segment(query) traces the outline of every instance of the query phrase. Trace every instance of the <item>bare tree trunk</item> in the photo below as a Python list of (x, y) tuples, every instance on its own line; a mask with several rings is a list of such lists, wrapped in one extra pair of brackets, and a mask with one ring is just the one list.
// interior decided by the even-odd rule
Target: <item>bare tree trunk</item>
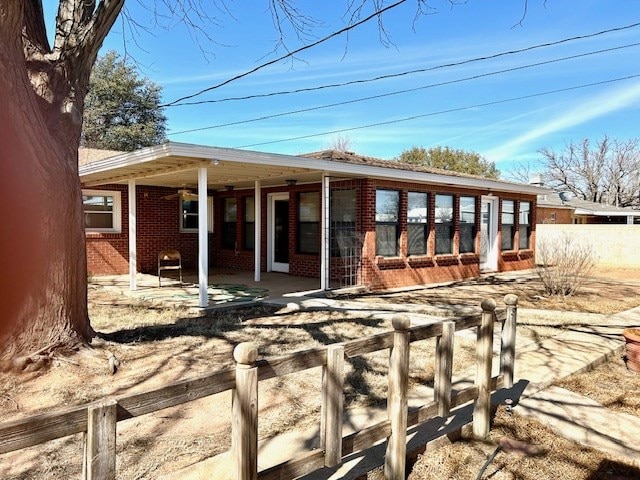
[(4, 3), (0, 5), (0, 215), (4, 221), (0, 231), (0, 249), (3, 267), (0, 282), (3, 304), (0, 310), (0, 361), (31, 353), (54, 342), (60, 347), (72, 348), (89, 341), (93, 334), (87, 314), (87, 274), (80, 186), (77, 169), (80, 123), (73, 121), (59, 99), (69, 96), (64, 81), (52, 81), (53, 67), (48, 77), (49, 96), (36, 94), (27, 69), (20, 33), (23, 18)]

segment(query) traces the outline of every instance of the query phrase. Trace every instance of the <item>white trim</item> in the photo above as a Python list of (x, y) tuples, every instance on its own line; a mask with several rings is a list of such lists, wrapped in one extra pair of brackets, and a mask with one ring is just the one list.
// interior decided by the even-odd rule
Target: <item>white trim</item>
[[(480, 189), (489, 189), (494, 191), (522, 193), (536, 195), (550, 193), (549, 189), (532, 185), (512, 183), (495, 180), (453, 175), (419, 172), (390, 167), (353, 164), (339, 161), (270, 153), (170, 142), (115, 156), (79, 167), (80, 177), (106, 172), (117, 168), (130, 167), (167, 157), (184, 157), (205, 159), (205, 165), (209, 164), (206, 160), (213, 160), (262, 166), (276, 166), (294, 168), (301, 168), (311, 171), (326, 172), (335, 176), (342, 175), (396, 180), (456, 187)], [(100, 180), (92, 179), (92, 184)]]
[(329, 211), (330, 177), (323, 173), (322, 178), (321, 201), (321, 244), (320, 287), (321, 290), (328, 290), (329, 286), (329, 270), (328, 266), (329, 256), (329, 248), (330, 244), (329, 237)]
[(207, 169), (203, 167), (198, 169), (198, 191), (199, 211), (198, 222), (199, 280), (199, 306), (202, 308), (207, 307), (209, 303), (208, 296), (208, 230), (207, 226), (208, 216), (207, 212), (208, 208), (207, 193)]
[(254, 188), (254, 282), (261, 282), (261, 185), (260, 180), (256, 180)]
[(274, 221), (275, 207), (275, 200), (285, 200), (290, 201), (290, 196), (288, 192), (269, 193), (267, 201), (268, 205), (267, 217), (268, 215), (267, 224), (267, 271), (287, 273), (289, 272), (289, 264), (280, 263), (274, 261), (274, 253), (275, 247), (274, 243), (275, 229)]
[(136, 200), (136, 184), (135, 180), (129, 180), (128, 185), (128, 222), (129, 256), (129, 287), (131, 292), (137, 290), (137, 282), (136, 278), (137, 270), (137, 215), (136, 211), (137, 207)]
[[(481, 196), (481, 213), (480, 232), (482, 229), (482, 205), (487, 202), (490, 206), (490, 212), (488, 228), (488, 236), (489, 246), (486, 257), (486, 261), (479, 265), (481, 272), (488, 271), (498, 271), (498, 224), (499, 202), (499, 197), (493, 196)], [(482, 249), (482, 240), (481, 242), (480, 249)], [(479, 255), (482, 256), (481, 250)]]
[[(122, 228), (121, 221), (121, 192), (117, 190), (104, 190), (82, 189), (82, 195), (103, 196), (109, 196), (113, 197), (113, 205), (112, 218), (113, 228), (97, 228), (85, 227), (85, 233), (121, 233)], [(84, 203), (83, 205), (83, 216), (84, 214)]]

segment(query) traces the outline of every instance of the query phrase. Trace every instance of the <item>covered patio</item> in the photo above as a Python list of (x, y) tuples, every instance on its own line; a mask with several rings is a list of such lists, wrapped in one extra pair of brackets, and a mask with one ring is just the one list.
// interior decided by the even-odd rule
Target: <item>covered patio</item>
[[(253, 273), (249, 271), (222, 269), (212, 269), (209, 275), (207, 292), (208, 308), (219, 308), (227, 306), (236, 306), (263, 300), (272, 300), (290, 297), (294, 298), (321, 292), (318, 279), (293, 276), (287, 274), (274, 272), (263, 273), (259, 283), (254, 280)], [(149, 274), (136, 273), (136, 290), (130, 290), (130, 275), (114, 275), (91, 278), (89, 282), (89, 288), (101, 288), (118, 293), (125, 297), (173, 307), (200, 308), (200, 286), (197, 272), (185, 272), (182, 285), (176, 275), (162, 277), (162, 286), (158, 285), (158, 276)]]

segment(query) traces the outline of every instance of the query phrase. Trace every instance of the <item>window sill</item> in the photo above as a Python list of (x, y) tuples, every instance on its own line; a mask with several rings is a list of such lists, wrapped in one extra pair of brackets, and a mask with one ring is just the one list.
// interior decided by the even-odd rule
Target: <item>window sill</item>
[(406, 267), (405, 260), (401, 257), (388, 257), (376, 256), (376, 264), (380, 270), (392, 269), (402, 269)]
[(451, 254), (443, 254), (439, 255), (436, 255), (435, 260), (436, 262), (439, 266), (454, 265), (459, 263), (459, 259), (458, 256)]
[(85, 237), (88, 238), (108, 238), (118, 236), (119, 236), (123, 233), (121, 231), (117, 231), (114, 230), (110, 231), (85, 231)]
[(418, 255), (414, 256), (408, 256), (407, 260), (410, 266), (415, 267), (429, 267), (434, 265), (434, 261), (431, 256), (423, 255)]
[(479, 255), (475, 253), (461, 253), (459, 257), (460, 257), (460, 262), (463, 264), (472, 264), (479, 263), (480, 259)]

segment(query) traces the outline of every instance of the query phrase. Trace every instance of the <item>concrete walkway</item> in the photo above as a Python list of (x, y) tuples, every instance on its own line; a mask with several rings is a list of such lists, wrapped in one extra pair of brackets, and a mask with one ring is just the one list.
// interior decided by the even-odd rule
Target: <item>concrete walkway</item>
[[(516, 384), (511, 390), (502, 390), (495, 395), (493, 401), (499, 403), (511, 397), (518, 413), (532, 416), (555, 429), (558, 433), (576, 442), (602, 450), (613, 459), (623, 460), (640, 466), (640, 417), (613, 412), (587, 398), (560, 388), (549, 386), (556, 380), (593, 367), (612, 357), (619, 357), (623, 349), (622, 329), (640, 324), (640, 307), (608, 317), (588, 315), (559, 335), (539, 341), (520, 338), (516, 351)], [(261, 470), (318, 447), (318, 428), (302, 432), (292, 432), (261, 442), (259, 446), (259, 469)], [(384, 449), (383, 445), (347, 456), (340, 467), (332, 469), (321, 469), (302, 478), (308, 479), (357, 479), (383, 461)], [(229, 454), (225, 453), (165, 476), (165, 480), (233, 479)], [(410, 431), (409, 450), (427, 442), (436, 434), (456, 431), (463, 425), (471, 421), (471, 408), (464, 406), (447, 419), (435, 419), (428, 425)], [(345, 412), (343, 435), (386, 419), (386, 409), (356, 409)], [(350, 310), (348, 302), (333, 302), (328, 299), (297, 299), (293, 304), (289, 298), (286, 302), (289, 308), (336, 308), (342, 310)], [(410, 391), (410, 405), (421, 405), (433, 397), (432, 391), (425, 387)], [(387, 315), (396, 313), (397, 306), (369, 304), (366, 308), (374, 315)], [(415, 311), (410, 314), (414, 323), (430, 322), (438, 319)], [(456, 387), (461, 388), (474, 376), (458, 380)], [(360, 313), (364, 306), (360, 302), (356, 308)], [(521, 320), (524, 312), (518, 312)]]

